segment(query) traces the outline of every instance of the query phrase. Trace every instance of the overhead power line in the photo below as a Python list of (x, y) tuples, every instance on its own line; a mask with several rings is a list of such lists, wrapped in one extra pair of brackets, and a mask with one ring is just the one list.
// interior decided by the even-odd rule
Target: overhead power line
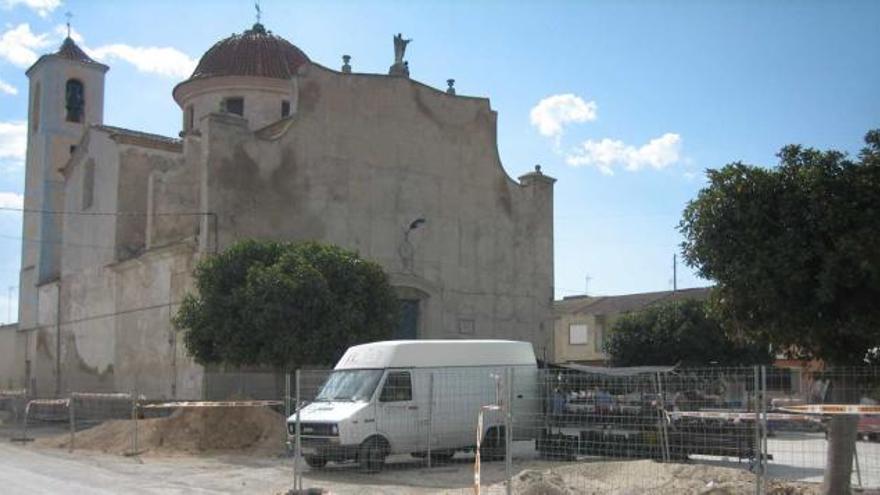
[(8, 211), (28, 213), (35, 213), (59, 215), (94, 216), (109, 216), (113, 217), (124, 216), (212, 216), (216, 214), (212, 212), (158, 212), (154, 213), (140, 212), (100, 212), (78, 211), (50, 210), (26, 208), (0, 207), (0, 211)]

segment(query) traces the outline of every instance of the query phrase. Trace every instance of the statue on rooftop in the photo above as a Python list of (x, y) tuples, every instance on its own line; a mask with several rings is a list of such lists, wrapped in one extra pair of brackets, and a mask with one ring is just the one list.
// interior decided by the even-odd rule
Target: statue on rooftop
[(406, 47), (413, 39), (404, 39), (401, 33), (399, 33), (393, 38), (394, 44), (394, 53), (395, 59), (394, 63), (389, 70), (389, 74), (392, 75), (409, 76), (408, 64), (403, 60), (405, 53)]
[(395, 64), (402, 64), (407, 44), (413, 40), (411, 39), (403, 39), (402, 34), (398, 33), (394, 38), (394, 42)]

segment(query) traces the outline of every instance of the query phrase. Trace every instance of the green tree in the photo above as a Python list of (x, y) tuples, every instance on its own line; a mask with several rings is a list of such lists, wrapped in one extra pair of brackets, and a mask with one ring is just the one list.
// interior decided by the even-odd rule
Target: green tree
[(696, 300), (682, 300), (653, 305), (643, 310), (624, 315), (615, 322), (603, 347), (613, 366), (668, 365), (680, 364), (685, 366), (758, 364), (772, 362), (772, 355), (767, 344), (757, 344), (729, 338), (724, 332), (720, 324), (707, 310), (705, 302)]
[(174, 319), (175, 326), (185, 331), (184, 343), (199, 364), (220, 363), (234, 365), (267, 365), (279, 369), (290, 369), (303, 365), (332, 365), (350, 345), (390, 338), (397, 323), (397, 298), (381, 266), (338, 247), (309, 242), (300, 244), (247, 240), (235, 244), (220, 254), (202, 260), (195, 269), (196, 292), (185, 297)]
[[(736, 163), (707, 172), (709, 184), (686, 207), (679, 227), (685, 238), (682, 248), (685, 259), (703, 277), (717, 282), (712, 304), (727, 328), (773, 344), (803, 357), (818, 358), (832, 366), (863, 364), (867, 351), (880, 343), (880, 171), (880, 131), (874, 129), (865, 136), (866, 146), (854, 160), (838, 150), (821, 151), (796, 145), (786, 146), (779, 152), (780, 166), (771, 169)], [(855, 421), (842, 416), (832, 422), (829, 463), (824, 485), (826, 493), (848, 493), (856, 426)], [(844, 387), (832, 384), (833, 401), (850, 401), (858, 397), (843, 396)]]

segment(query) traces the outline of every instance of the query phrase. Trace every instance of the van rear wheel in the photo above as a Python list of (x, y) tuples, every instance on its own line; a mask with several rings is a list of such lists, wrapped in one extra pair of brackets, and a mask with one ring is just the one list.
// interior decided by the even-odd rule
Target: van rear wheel
[(313, 456), (305, 456), (304, 458), (307, 465), (312, 468), (319, 469), (325, 467), (328, 461), (325, 457)]
[(368, 473), (375, 473), (380, 472), (384, 464), (386, 453), (386, 448), (382, 441), (376, 438), (372, 438), (364, 442), (358, 449), (357, 461), (361, 472)]

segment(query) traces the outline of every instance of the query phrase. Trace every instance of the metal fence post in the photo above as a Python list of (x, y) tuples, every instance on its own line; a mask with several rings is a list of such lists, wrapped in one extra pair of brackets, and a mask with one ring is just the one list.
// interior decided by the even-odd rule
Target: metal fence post
[(74, 405), (75, 403), (75, 399), (73, 394), (71, 394), (68, 399), (69, 423), (69, 452), (73, 452), (74, 448), (75, 434), (75, 409)]
[(759, 407), (760, 379), (759, 366), (753, 366), (753, 390), (754, 424), (755, 433), (753, 453), (756, 457), (757, 465), (755, 471), (756, 482), (755, 485), (755, 491), (756, 495), (763, 495), (763, 474), (761, 468), (761, 459), (762, 455), (761, 448), (762, 441), (760, 427), (761, 416)]
[(294, 464), (294, 487), (297, 491), (302, 489), (302, 477), (299, 468), (301, 453), (301, 425), (300, 418), (301, 378), (301, 369), (295, 370), (295, 400), (294, 404), (295, 410), (295, 441)]
[(512, 495), (512, 450), (513, 424), (512, 413), (514, 392), (513, 373), (513, 368), (507, 367), (505, 381), (507, 388), (505, 402), (505, 463), (506, 491), (507, 495)]
[(287, 432), (287, 420), (291, 415), (291, 396), (290, 392), (291, 384), (291, 377), (289, 372), (285, 373), (284, 390), (283, 399), (284, 397), (285, 417), (285, 435)]
[(133, 430), (132, 441), (132, 449), (131, 456), (138, 456), (138, 426), (137, 422), (138, 418), (138, 400), (137, 389), (135, 388), (131, 393), (131, 401), (132, 408), (131, 410)]
[(662, 458), (664, 462), (670, 462), (671, 460), (668, 432), (664, 414), (665, 408), (665, 395), (663, 391), (662, 381), (660, 372), (656, 372), (654, 378), (659, 402), (658, 415), (658, 430)]
[(766, 470), (766, 465), (769, 458), (768, 429), (768, 423), (767, 384), (766, 365), (761, 365), (761, 408), (762, 418), (761, 427), (762, 437), (760, 469), (762, 474), (762, 483), (765, 478)]
[(427, 438), (427, 463), (429, 468), (432, 467), (432, 447), (433, 425), (433, 413), (434, 391), (434, 373), (432, 372), (429, 376), (429, 386), (428, 395), (429, 399), (428, 404), (428, 415)]
[(28, 418), (30, 407), (30, 399), (25, 406), (23, 419), (22, 426), (22, 432), (21, 441), (24, 442), (28, 441), (27, 433), (28, 425)]

